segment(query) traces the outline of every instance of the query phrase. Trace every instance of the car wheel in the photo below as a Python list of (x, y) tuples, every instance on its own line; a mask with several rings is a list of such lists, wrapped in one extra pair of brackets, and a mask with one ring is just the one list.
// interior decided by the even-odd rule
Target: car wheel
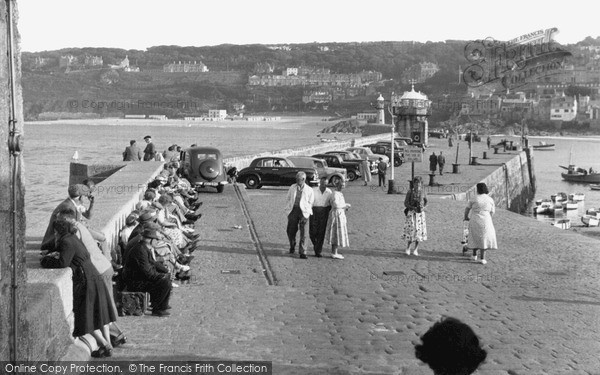
[(217, 187), (217, 191), (218, 193), (222, 193), (224, 190), (224, 185), (218, 185)]
[(355, 172), (353, 171), (348, 171), (347, 174), (349, 180), (352, 181), (356, 180), (357, 178), (357, 176)]
[(251, 189), (256, 189), (259, 187), (260, 183), (258, 176), (255, 175), (251, 175), (246, 179), (245, 184), (246, 188)]
[(401, 159), (397, 158), (396, 159), (395, 157), (394, 162), (395, 167), (397, 167), (401, 166), (403, 162), (402, 161)]
[(341, 180), (342, 179), (338, 176), (334, 176), (330, 179), (329, 183), (334, 186), (338, 186), (337, 185)]

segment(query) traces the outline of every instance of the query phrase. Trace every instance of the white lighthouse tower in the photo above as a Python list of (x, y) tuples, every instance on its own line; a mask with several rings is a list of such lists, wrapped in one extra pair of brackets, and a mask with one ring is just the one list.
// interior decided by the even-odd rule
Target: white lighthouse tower
[(385, 100), (381, 94), (380, 94), (378, 98), (377, 99), (376, 110), (377, 108), (377, 124), (381, 125), (385, 124), (385, 117), (384, 108), (385, 108), (384, 104)]

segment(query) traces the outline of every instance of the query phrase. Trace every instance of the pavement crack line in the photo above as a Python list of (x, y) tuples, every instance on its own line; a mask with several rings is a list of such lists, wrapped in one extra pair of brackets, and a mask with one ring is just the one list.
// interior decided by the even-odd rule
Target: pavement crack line
[(263, 269), (263, 273), (269, 285), (274, 286), (278, 286), (278, 281), (266, 254), (257, 232), (254, 222), (251, 216), (244, 196), (239, 187), (235, 182), (233, 186), (244, 215), (246, 219), (251, 238), (256, 250)]

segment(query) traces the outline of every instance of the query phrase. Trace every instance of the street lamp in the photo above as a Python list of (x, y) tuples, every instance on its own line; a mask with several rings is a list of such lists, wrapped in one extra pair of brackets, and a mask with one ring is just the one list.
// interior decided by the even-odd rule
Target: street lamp
[(390, 157), (391, 171), (391, 175), (388, 181), (388, 194), (394, 194), (394, 175), (395, 159), (394, 161), (395, 153), (395, 143), (394, 139), (395, 127), (395, 117), (393, 109), (393, 102), (394, 92), (391, 93), (390, 103), (388, 106), (388, 112), (392, 115), (391, 132), (391, 153)]

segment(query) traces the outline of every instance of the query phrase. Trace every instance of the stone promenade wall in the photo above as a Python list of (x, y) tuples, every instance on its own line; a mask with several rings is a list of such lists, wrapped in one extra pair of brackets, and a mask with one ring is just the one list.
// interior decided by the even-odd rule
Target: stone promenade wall
[[(533, 198), (535, 191), (535, 175), (533, 165), (533, 154), (530, 149), (525, 149), (507, 162), (503, 164), (497, 169), (481, 181), (487, 184), (491, 196), (494, 200), (498, 208), (507, 209), (514, 212), (521, 212), (525, 210), (529, 201)], [(463, 200), (467, 201), (477, 194), (475, 185), (463, 193), (455, 194), (451, 198), (458, 200)]]

